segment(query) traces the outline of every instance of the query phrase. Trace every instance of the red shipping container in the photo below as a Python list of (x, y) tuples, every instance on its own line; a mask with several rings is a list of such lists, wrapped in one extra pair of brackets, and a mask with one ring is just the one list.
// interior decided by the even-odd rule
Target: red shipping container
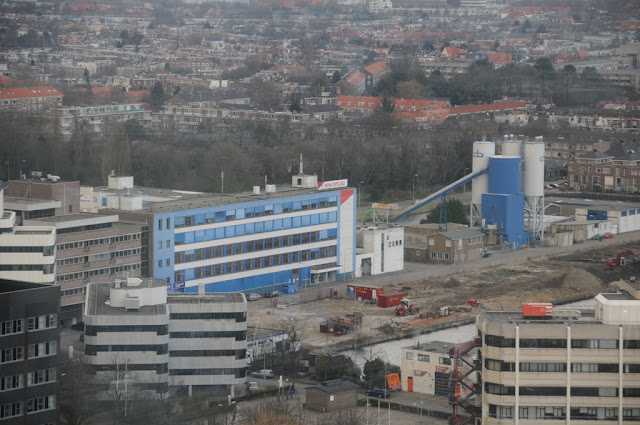
[(354, 292), (356, 298), (370, 299), (377, 298), (384, 293), (384, 288), (380, 287), (371, 286), (351, 285), (347, 285), (349, 293)]
[(553, 305), (550, 303), (522, 303), (522, 317), (533, 317), (535, 318), (540, 317), (553, 317)]
[(406, 297), (409, 293), (395, 293), (397, 294), (382, 295), (378, 297), (377, 306), (385, 308), (397, 306), (401, 304), (401, 300)]

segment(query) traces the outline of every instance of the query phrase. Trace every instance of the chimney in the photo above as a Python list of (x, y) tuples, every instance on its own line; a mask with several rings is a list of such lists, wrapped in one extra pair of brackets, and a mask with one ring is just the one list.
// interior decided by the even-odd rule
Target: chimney
[(299, 173), (300, 175), (304, 174), (303, 167), (303, 155), (301, 152), (300, 157), (300, 162)]

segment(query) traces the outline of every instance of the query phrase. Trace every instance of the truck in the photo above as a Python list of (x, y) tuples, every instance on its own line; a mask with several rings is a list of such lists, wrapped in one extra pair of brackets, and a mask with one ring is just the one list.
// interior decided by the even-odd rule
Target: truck
[(522, 314), (523, 318), (539, 319), (545, 319), (553, 317), (553, 304), (549, 303), (522, 303)]
[(413, 315), (418, 313), (419, 309), (412, 304), (411, 300), (404, 298), (401, 301), (400, 305), (396, 307), (395, 312), (396, 316), (400, 316)]
[(347, 290), (349, 294), (353, 294), (356, 298), (371, 299), (376, 299), (385, 292), (383, 287), (360, 285), (353, 285), (349, 284), (351, 285), (347, 285)]
[(408, 293), (397, 293), (393, 294), (383, 294), (378, 296), (377, 302), (377, 306), (380, 307), (385, 308), (397, 306), (401, 304), (402, 299), (408, 295)]

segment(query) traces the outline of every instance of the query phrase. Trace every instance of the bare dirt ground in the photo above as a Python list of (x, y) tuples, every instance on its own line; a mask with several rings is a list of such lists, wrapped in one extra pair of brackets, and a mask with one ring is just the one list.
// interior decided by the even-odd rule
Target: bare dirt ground
[[(359, 301), (343, 296), (283, 308), (249, 306), (255, 313), (249, 315), (249, 326), (283, 330), (283, 323), (293, 324), (302, 331), (302, 341), (312, 347), (326, 349), (329, 345), (336, 349), (352, 346), (356, 337), (358, 344), (371, 343), (399, 336), (390, 334), (403, 329), (411, 329), (415, 332), (425, 332), (434, 327), (443, 326), (442, 321), (458, 321), (475, 316), (475, 309), (466, 305), (466, 300), (477, 299), (487, 307), (519, 307), (522, 302), (552, 302), (556, 303), (589, 297), (606, 290), (608, 285), (612, 282), (640, 275), (640, 261), (628, 256), (626, 264), (613, 268), (604, 265), (604, 259), (614, 257), (623, 250), (630, 249), (640, 253), (640, 241), (616, 245), (599, 245), (590, 250), (549, 257), (540, 257), (515, 264), (487, 267), (457, 274), (396, 283), (385, 287), (385, 293), (389, 294), (407, 289), (412, 302), (420, 308), (420, 312), (436, 311), (443, 306), (451, 306), (451, 317), (426, 324), (422, 329), (404, 326), (403, 323), (415, 320), (418, 316), (396, 317), (393, 308), (380, 308), (363, 300)], [(352, 312), (363, 312), (363, 328), (356, 333), (339, 337), (332, 334), (320, 333), (320, 323), (330, 317), (342, 316)]]

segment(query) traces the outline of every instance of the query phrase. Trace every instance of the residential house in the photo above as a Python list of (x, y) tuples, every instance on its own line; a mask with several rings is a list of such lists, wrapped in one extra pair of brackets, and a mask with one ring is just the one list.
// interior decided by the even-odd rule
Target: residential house
[(447, 231), (432, 235), (428, 239), (428, 262), (438, 263), (453, 264), (479, 260), (482, 258), (483, 238), (483, 233), (474, 229), (463, 229), (461, 230)]
[(16, 110), (29, 112), (34, 111), (39, 111), (46, 108), (58, 107), (62, 106), (63, 98), (63, 93), (52, 87), (30, 87), (28, 88), (0, 88), (0, 110)]

